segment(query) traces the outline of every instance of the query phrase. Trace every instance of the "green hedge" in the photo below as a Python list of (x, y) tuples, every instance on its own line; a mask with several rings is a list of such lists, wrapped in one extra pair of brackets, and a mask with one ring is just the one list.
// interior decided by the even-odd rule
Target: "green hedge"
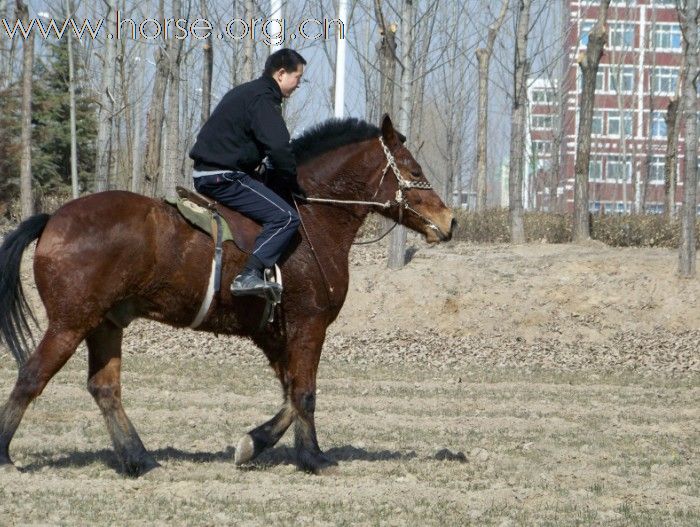
[[(659, 247), (678, 248), (680, 239), (680, 223), (677, 219), (668, 223), (661, 214), (605, 215), (591, 214), (591, 238), (612, 246)], [(453, 239), (480, 243), (506, 243), (510, 241), (508, 222), (508, 211), (504, 209), (490, 209), (480, 213), (456, 210), (455, 216), (459, 224)], [(525, 235), (528, 242), (566, 243), (572, 240), (572, 215), (537, 212), (525, 212), (524, 217)], [(698, 244), (700, 247), (700, 220), (697, 225)]]

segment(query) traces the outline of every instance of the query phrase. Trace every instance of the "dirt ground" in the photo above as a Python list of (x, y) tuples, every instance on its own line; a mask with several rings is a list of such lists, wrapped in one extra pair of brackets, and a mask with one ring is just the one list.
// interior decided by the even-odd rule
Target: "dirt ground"
[[(416, 242), (409, 265), (398, 271), (387, 271), (381, 246), (369, 246), (352, 252), (350, 293), (340, 319), (331, 327), (319, 370), (317, 420), (320, 444), (341, 466), (336, 475), (313, 477), (295, 470), (289, 434), (247, 470), (235, 469), (233, 458), (238, 437), (275, 413), (281, 395), (261, 353), (245, 341), (136, 322), (126, 332), (123, 382), (125, 407), (145, 443), (164, 467), (137, 481), (119, 476), (104, 423), (85, 388), (86, 362), (83, 347), (29, 409), (10, 449), (19, 470), (0, 472), (0, 524), (327, 525), (700, 525), (700, 281), (676, 278), (676, 251), (649, 249), (615, 249), (600, 245), (474, 245), (453, 243), (431, 248)], [(0, 355), (0, 385), (5, 398), (17, 375), (14, 361), (4, 350)], [(24, 284), (32, 284), (28, 266)]]

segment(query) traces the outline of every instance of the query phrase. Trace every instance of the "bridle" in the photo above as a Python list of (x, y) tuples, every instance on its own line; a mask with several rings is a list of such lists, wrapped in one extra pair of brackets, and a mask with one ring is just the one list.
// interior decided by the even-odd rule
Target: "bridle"
[(357, 242), (353, 244), (363, 244), (374, 243), (380, 240), (390, 232), (402, 221), (404, 210), (413, 213), (426, 223), (427, 227), (439, 232), (439, 228), (430, 220), (410, 206), (405, 198), (404, 192), (410, 189), (431, 190), (432, 186), (426, 181), (414, 182), (403, 177), (397, 165), (394, 157), (380, 135), (378, 138), (384, 152), (387, 162), (383, 169), (379, 183), (371, 199), (375, 199), (380, 190), (390, 168), (398, 183), (398, 188), (394, 199), (385, 202), (305, 197), (293, 195), (293, 200), (299, 216), (301, 226), (313, 255), (315, 259), (326, 287), (326, 293), (329, 303), (332, 303), (331, 296), (333, 289), (325, 274), (325, 270), (320, 261), (312, 243), (297, 202), (298, 197), (309, 204), (316, 203), (346, 205), (358, 205), (371, 206), (388, 209), (394, 206), (399, 206), (399, 217), (392, 227), (378, 238), (367, 242)]
[(311, 203), (318, 203), (372, 206), (387, 209), (397, 206), (399, 214), (398, 221), (385, 233), (379, 238), (370, 242), (359, 242), (362, 243), (372, 243), (386, 236), (396, 225), (402, 221), (404, 211), (412, 212), (426, 224), (428, 228), (438, 231), (440, 230), (435, 224), (422, 214), (410, 206), (405, 197), (405, 191), (412, 189), (430, 190), (433, 188), (428, 181), (412, 181), (403, 177), (394, 157), (381, 136), (378, 139), (385, 155), (387, 162), (383, 169), (379, 183), (372, 197), (374, 200), (381, 189), (385, 178), (390, 169), (396, 178), (398, 186), (394, 199), (385, 202), (321, 198), (307, 197), (304, 201)]

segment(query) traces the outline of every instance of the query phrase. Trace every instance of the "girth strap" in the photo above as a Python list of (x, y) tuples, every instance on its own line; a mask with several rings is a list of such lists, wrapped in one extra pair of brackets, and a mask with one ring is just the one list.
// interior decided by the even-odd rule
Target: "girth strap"
[(216, 210), (212, 210), (211, 234), (215, 244), (215, 248), (210, 275), (206, 292), (199, 310), (194, 320), (190, 325), (190, 328), (195, 329), (202, 323), (206, 316), (213, 301), (215, 294), (219, 292), (221, 283), (222, 265), (222, 247), (223, 243), (222, 222), (220, 215)]

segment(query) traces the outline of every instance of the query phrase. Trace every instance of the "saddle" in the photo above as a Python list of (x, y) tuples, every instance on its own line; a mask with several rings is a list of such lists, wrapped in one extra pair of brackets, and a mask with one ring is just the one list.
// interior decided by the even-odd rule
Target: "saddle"
[(222, 241), (233, 241), (239, 250), (247, 254), (252, 252), (255, 240), (262, 228), (259, 224), (240, 213), (220, 204), (214, 200), (182, 186), (176, 186), (177, 200), (165, 200), (172, 205), (192, 224), (213, 237), (216, 227), (213, 213), (215, 212), (224, 220), (221, 225), (222, 231)]
[[(165, 199), (166, 203), (172, 204), (188, 222), (212, 237), (215, 245), (215, 252), (209, 286), (201, 307), (195, 319), (189, 327), (194, 328), (198, 327), (204, 319), (213, 300), (213, 296), (220, 290), (222, 259), (222, 242), (231, 240), (241, 252), (249, 255), (254, 247), (255, 240), (262, 229), (260, 225), (246, 216), (196, 192), (177, 185), (176, 190), (178, 198), (174, 200)], [(258, 328), (258, 332), (262, 330), (266, 324), (271, 324), (274, 320), (275, 307), (282, 301), (277, 297), (266, 298), (266, 304)], [(274, 270), (265, 270), (266, 279), (282, 284), (281, 271), (276, 264)]]

